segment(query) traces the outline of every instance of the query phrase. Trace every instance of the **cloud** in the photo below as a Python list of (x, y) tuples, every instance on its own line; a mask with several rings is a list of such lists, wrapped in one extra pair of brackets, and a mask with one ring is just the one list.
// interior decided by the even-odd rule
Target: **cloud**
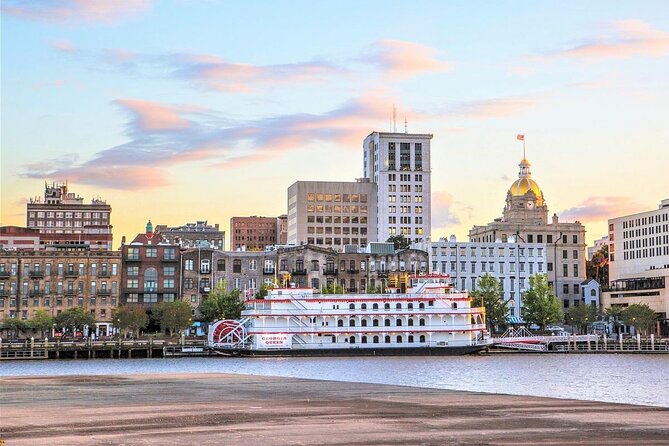
[(54, 49), (60, 52), (67, 53), (76, 53), (79, 49), (74, 45), (71, 42), (62, 40), (57, 40), (59, 41), (55, 41), (51, 42), (50, 46)]
[(396, 40), (382, 40), (373, 45), (373, 50), (359, 61), (373, 65), (383, 70), (391, 77), (403, 78), (413, 76), (421, 73), (450, 71), (454, 67), (454, 63), (442, 61), (436, 58), (438, 51), (431, 47), (412, 42)]
[(94, 0), (3, 0), (1, 11), (5, 14), (24, 19), (62, 24), (63, 23), (87, 22), (94, 23), (112, 23), (135, 15), (149, 9), (151, 5), (151, 0), (120, 0), (116, 1)]
[(475, 118), (492, 118), (509, 116), (526, 110), (536, 105), (536, 100), (530, 96), (517, 96), (515, 97), (508, 97), (479, 100), (458, 103), (451, 107), (446, 112), (447, 115), (456, 117)]
[(561, 220), (566, 220), (570, 221), (577, 220), (582, 222), (606, 220), (619, 216), (642, 211), (645, 207), (628, 197), (622, 196), (593, 196), (588, 198), (577, 206), (562, 211), (558, 213)]
[(249, 121), (233, 121), (225, 118), (215, 111), (187, 105), (167, 105), (151, 101), (132, 99), (120, 99), (113, 102), (131, 117), (125, 127), (125, 133), (129, 140), (127, 143), (101, 150), (87, 160), (81, 160), (75, 155), (69, 155), (24, 166), (23, 175), (30, 178), (66, 178), (81, 183), (118, 189), (137, 190), (169, 185), (170, 168), (187, 163), (194, 163), (214, 169), (228, 169), (266, 160), (306, 147), (315, 142), (329, 142), (356, 149), (366, 134), (380, 122), (385, 121), (389, 105), (384, 98), (366, 96), (344, 103), (339, 107), (321, 114), (294, 114), (261, 118)]
[(439, 228), (445, 228), (450, 225), (457, 225), (461, 223), (460, 219), (454, 210), (456, 204), (453, 196), (447, 192), (437, 191), (432, 193), (431, 201), (432, 211), (432, 227), (436, 229)]
[(620, 58), (627, 58), (635, 56), (644, 56), (659, 57), (669, 54), (669, 32), (654, 29), (645, 22), (638, 20), (626, 20), (614, 22), (608, 26), (607, 34), (591, 39), (585, 40), (577, 44), (561, 50), (549, 52), (545, 56), (549, 58), (564, 58), (582, 60), (596, 60)]

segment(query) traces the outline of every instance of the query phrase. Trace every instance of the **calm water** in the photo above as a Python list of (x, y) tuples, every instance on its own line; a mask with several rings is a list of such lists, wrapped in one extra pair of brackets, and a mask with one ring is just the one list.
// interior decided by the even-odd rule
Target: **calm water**
[(340, 381), (392, 384), (409, 386), (564, 398), (649, 405), (669, 407), (669, 355), (540, 355), (507, 354), (491, 356), (435, 357), (293, 358), (211, 358), (149, 359), (33, 361), (0, 362), (0, 376), (23, 375), (88, 375), (109, 374), (116, 375), (162, 373), (210, 373), (215, 372), (333, 380)]

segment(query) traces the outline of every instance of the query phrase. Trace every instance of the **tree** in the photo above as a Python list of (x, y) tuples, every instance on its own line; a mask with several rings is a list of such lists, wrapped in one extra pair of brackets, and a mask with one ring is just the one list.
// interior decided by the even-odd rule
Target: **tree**
[(609, 307), (605, 310), (605, 314), (608, 321), (613, 323), (613, 327), (616, 333), (620, 334), (620, 323), (622, 320), (623, 307), (617, 305)]
[(546, 274), (536, 274), (529, 277), (530, 286), (523, 296), (522, 317), (529, 324), (534, 324), (538, 325), (543, 329), (546, 325), (558, 322), (562, 320), (562, 315), (559, 303), (552, 289), (548, 284)]
[(169, 332), (169, 336), (173, 336), (175, 332), (180, 332), (190, 326), (192, 321), (190, 304), (181, 300), (170, 302), (162, 302), (155, 306), (153, 310), (153, 317), (160, 326), (163, 332)]
[(626, 325), (634, 326), (636, 330), (640, 331), (642, 335), (648, 335), (657, 319), (657, 315), (654, 310), (650, 308), (647, 304), (640, 304), (631, 304), (623, 310), (621, 316)]
[(128, 333), (132, 333), (135, 337), (139, 337), (140, 330), (146, 328), (149, 322), (149, 318), (146, 312), (141, 308), (135, 307), (122, 306), (112, 310), (112, 321), (114, 326), (121, 331), (122, 335), (126, 337)]
[(605, 244), (593, 255), (592, 259), (586, 262), (586, 274), (588, 278), (593, 278), (601, 284), (605, 284), (608, 283), (609, 257), (608, 249), (608, 244)]
[(368, 286), (366, 292), (369, 294), (384, 294), (385, 292), (385, 288), (383, 284), (384, 283), (380, 284), (373, 287), (370, 285)]
[(322, 293), (325, 294), (344, 294), (345, 292), (344, 287), (339, 284), (333, 281), (330, 285), (323, 289)]
[(19, 333), (27, 330), (28, 326), (26, 322), (18, 318), (12, 318), (5, 316), (2, 322), (3, 326), (3, 329), (8, 331), (8, 337), (13, 338), (18, 337)]
[(54, 318), (44, 309), (39, 309), (35, 311), (34, 316), (28, 322), (29, 326), (34, 330), (39, 331), (42, 337), (44, 337), (46, 332), (51, 329), (54, 323)]
[(255, 295), (254, 298), (258, 299), (262, 299), (266, 297), (268, 295), (269, 289), (268, 285), (264, 284), (262, 284), (259, 290)]
[(394, 249), (396, 250), (409, 248), (410, 244), (410, 241), (401, 234), (400, 235), (396, 235), (392, 236), (389, 237), (386, 242), (395, 244), (394, 245)]
[(90, 313), (86, 312), (83, 307), (79, 306), (79, 307), (72, 308), (65, 310), (56, 316), (55, 319), (56, 328), (64, 332), (68, 332), (73, 335), (78, 331), (83, 331), (84, 326), (88, 326), (91, 327), (95, 325), (95, 317)]
[(481, 305), (485, 307), (486, 322), (490, 331), (494, 327), (506, 326), (509, 311), (506, 300), (504, 301), (504, 295), (502, 287), (498, 279), (487, 273), (478, 278), (476, 290), (472, 293), (475, 302), (480, 298)]
[(224, 283), (218, 283), (209, 295), (207, 299), (202, 302), (199, 308), (203, 320), (210, 322), (221, 319), (239, 319), (245, 303), (240, 299), (240, 291), (236, 289), (229, 292), (227, 291)]
[(596, 306), (592, 305), (580, 305), (571, 308), (566, 318), (569, 322), (570, 325), (578, 327), (578, 333), (580, 334), (585, 332), (587, 335), (588, 327), (599, 318), (599, 312)]

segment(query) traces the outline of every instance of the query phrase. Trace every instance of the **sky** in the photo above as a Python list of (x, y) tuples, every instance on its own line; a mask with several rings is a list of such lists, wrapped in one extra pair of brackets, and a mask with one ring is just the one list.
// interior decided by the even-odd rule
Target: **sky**
[(351, 181), (362, 176), (362, 140), (373, 131), (390, 131), (394, 106), (400, 131), (432, 133), (432, 240), (453, 234), (465, 241), (470, 228), (501, 216), (508, 188), (517, 176), (523, 147), (515, 135), (524, 134), (533, 177), (542, 189), (551, 215), (557, 212), (562, 222), (578, 220), (585, 224), (589, 243), (607, 233), (606, 219), (656, 208), (669, 192), (669, 7), (665, 1), (367, 1), (363, 2), (164, 0), (87, 1), (1, 0), (1, 89), (0, 224), (25, 225), (25, 201), (43, 193), (44, 181), (69, 180), (70, 189), (88, 200), (99, 196), (111, 204), (115, 244), (142, 231), (147, 220), (173, 226), (201, 220), (217, 223), (229, 234), (229, 217), (253, 215), (275, 216), (286, 212), (287, 187), (297, 180)]

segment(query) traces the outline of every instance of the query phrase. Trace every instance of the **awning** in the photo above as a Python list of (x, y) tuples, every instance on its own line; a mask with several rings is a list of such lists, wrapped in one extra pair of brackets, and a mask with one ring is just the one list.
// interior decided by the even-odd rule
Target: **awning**
[(507, 322), (511, 324), (525, 324), (525, 322), (521, 317), (517, 316), (511, 316), (507, 317)]

